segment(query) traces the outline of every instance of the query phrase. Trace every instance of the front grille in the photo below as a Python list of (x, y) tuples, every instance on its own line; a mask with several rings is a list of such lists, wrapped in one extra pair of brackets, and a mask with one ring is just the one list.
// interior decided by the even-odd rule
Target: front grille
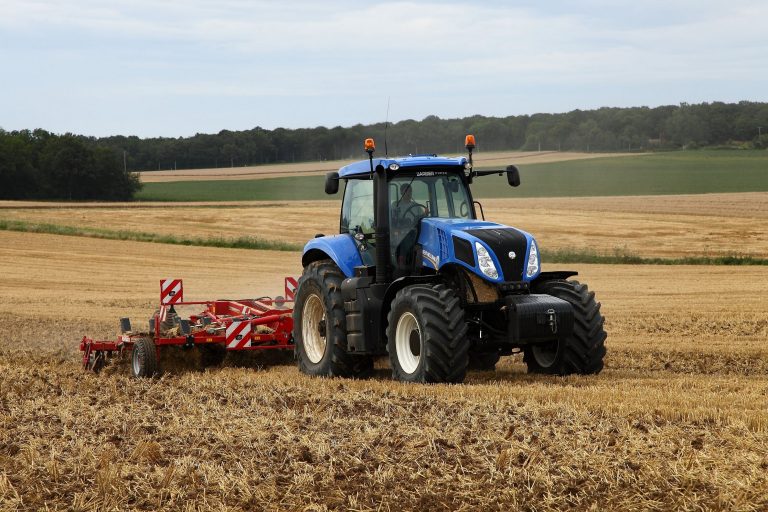
[[(523, 274), (523, 269), (526, 253), (527, 245), (527, 241), (524, 235), (515, 229), (509, 228), (491, 229), (480, 229), (466, 230), (467, 233), (476, 237), (486, 243), (490, 249), (494, 252), (501, 265), (501, 270), (505, 281), (511, 281), (522, 280)], [(514, 259), (510, 258), (509, 253), (513, 251), (515, 255)]]
[(467, 264), (471, 267), (475, 267), (475, 258), (471, 242), (467, 240), (454, 236), (452, 236), (453, 241), (454, 253), (457, 259)]

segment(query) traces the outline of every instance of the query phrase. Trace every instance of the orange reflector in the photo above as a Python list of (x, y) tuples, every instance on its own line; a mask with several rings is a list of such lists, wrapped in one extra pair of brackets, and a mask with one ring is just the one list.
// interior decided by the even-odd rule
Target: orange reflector
[(371, 152), (375, 150), (375, 143), (373, 138), (367, 138), (364, 143), (364, 147), (366, 152)]
[(465, 139), (465, 146), (467, 149), (474, 148), (475, 146), (475, 139), (474, 135), (468, 134)]

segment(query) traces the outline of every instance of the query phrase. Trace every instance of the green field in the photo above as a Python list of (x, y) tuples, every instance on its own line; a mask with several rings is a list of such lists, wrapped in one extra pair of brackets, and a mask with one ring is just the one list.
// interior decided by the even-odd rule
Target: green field
[[(722, 151), (710, 150), (652, 154), (635, 157), (601, 158), (542, 164), (520, 165), (522, 185), (516, 189), (510, 188), (503, 177), (493, 176), (478, 178), (472, 186), (475, 198), (513, 197), (594, 196), (687, 194), (729, 192), (768, 191), (768, 151)], [(328, 198), (323, 192), (323, 176), (234, 181), (192, 181), (161, 183), (147, 183), (136, 198), (146, 201), (227, 201), (258, 200), (307, 200)]]

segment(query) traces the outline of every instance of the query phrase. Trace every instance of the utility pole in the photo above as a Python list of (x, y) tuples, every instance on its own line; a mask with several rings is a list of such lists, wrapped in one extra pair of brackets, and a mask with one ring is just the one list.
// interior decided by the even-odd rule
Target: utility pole
[(758, 126), (758, 137), (761, 138), (761, 126)]

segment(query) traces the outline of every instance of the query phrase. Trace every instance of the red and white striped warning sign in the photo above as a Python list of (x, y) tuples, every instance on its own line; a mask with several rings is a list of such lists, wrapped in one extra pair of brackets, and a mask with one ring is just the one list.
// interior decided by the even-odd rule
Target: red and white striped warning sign
[(183, 288), (181, 279), (160, 279), (161, 304), (174, 304), (179, 302), (183, 302)]
[(292, 277), (285, 277), (285, 297), (287, 301), (294, 301), (295, 299), (296, 290), (298, 285), (298, 278)]
[(251, 340), (251, 325), (250, 321), (234, 321), (226, 328), (226, 344), (228, 349), (239, 349), (245, 347)]

